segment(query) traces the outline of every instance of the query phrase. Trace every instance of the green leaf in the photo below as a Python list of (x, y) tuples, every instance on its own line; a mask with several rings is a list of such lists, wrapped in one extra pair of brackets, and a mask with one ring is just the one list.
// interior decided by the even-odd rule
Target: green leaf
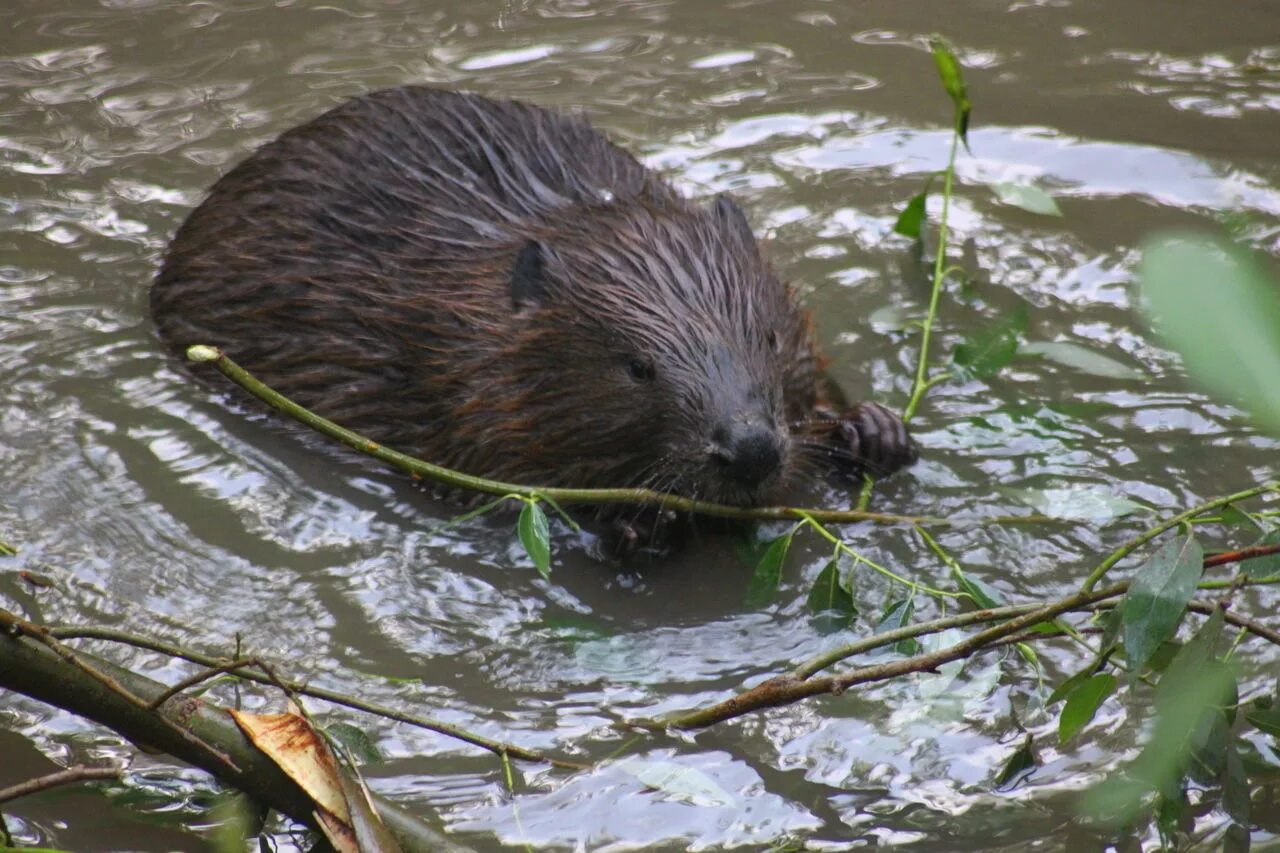
[(1186, 825), (1184, 818), (1189, 809), (1185, 791), (1179, 780), (1173, 780), (1168, 791), (1160, 791), (1155, 804), (1156, 824), (1160, 839), (1161, 850), (1172, 850), (1176, 848), (1178, 838)]
[(1248, 776), (1254, 783), (1272, 785), (1280, 784), (1280, 764), (1274, 751), (1269, 748), (1259, 749), (1258, 745), (1246, 738), (1238, 738), (1236, 748)]
[(1194, 593), (1203, 571), (1203, 551), (1192, 535), (1168, 541), (1138, 570), (1121, 604), (1124, 646), (1132, 677), (1138, 677), (1152, 655), (1162, 642), (1170, 638), (1183, 616), (1186, 604)]
[(1017, 352), (1019, 339), (1026, 328), (1028, 317), (1026, 306), (1020, 306), (1014, 312), (992, 326), (969, 337), (955, 348), (952, 357), (956, 372), (964, 379), (983, 378), (993, 375), (1012, 361)]
[(923, 226), (926, 216), (927, 190), (912, 197), (897, 218), (893, 230), (897, 233), (917, 240), (921, 239)]
[(344, 746), (355, 758), (359, 763), (364, 764), (380, 762), (383, 758), (375, 743), (365, 731), (353, 725), (343, 722), (334, 722), (324, 727), (326, 733)]
[[(902, 627), (910, 623), (914, 613), (914, 599), (909, 598), (891, 602), (886, 609), (875, 629), (875, 633), (882, 633)], [(905, 656), (912, 656), (918, 654), (921, 648), (920, 644), (915, 638), (908, 638), (898, 641), (893, 647), (896, 652)]]
[(872, 311), (866, 318), (869, 325), (879, 332), (900, 332), (919, 322), (906, 316), (902, 309), (892, 304), (886, 304)]
[(1042, 515), (1060, 519), (1090, 522), (1101, 524), (1138, 511), (1146, 511), (1146, 507), (1128, 499), (1113, 494), (1107, 488), (1081, 485), (1067, 487), (1028, 489), (1000, 489), (1002, 493), (1033, 508)]
[(555, 639), (578, 643), (605, 639), (616, 635), (611, 629), (588, 618), (572, 613), (553, 613), (543, 617), (537, 624), (538, 630)]
[(1158, 331), (1170, 346), (1180, 353), (1189, 373), (1208, 393), (1231, 400), (1243, 407), (1260, 427), (1274, 435), (1280, 435), (1280, 320), (1280, 284), (1268, 277), (1255, 256), (1225, 241), (1196, 236), (1179, 236), (1149, 243), (1145, 248), (1139, 274), (1143, 299)]
[(1246, 512), (1240, 509), (1233, 504), (1227, 504), (1215, 512), (1206, 513), (1206, 517), (1215, 516), (1220, 519), (1220, 523), (1235, 526), (1249, 527), (1256, 531), (1262, 529), (1256, 520)]
[(1019, 747), (1006, 761), (997, 777), (996, 787), (1002, 789), (1010, 787), (1029, 772), (1039, 766), (1040, 762), (1034, 750), (1032, 734), (1027, 733)]
[(1221, 783), (1223, 809), (1237, 825), (1246, 826), (1250, 823), (1251, 799), (1251, 790), (1243, 762), (1238, 750), (1236, 741), (1233, 737), (1226, 745)]
[(1059, 717), (1059, 741), (1064, 744), (1091, 721), (1102, 704), (1116, 689), (1117, 679), (1109, 673), (1098, 673), (1078, 684), (1068, 697)]
[(963, 79), (962, 68), (950, 44), (940, 36), (935, 36), (930, 39), (930, 46), (945, 90), (953, 102), (955, 119), (955, 130), (968, 150), (967, 134), (972, 106), (967, 94), (967, 88)]
[(794, 528), (785, 534), (771, 541), (756, 566), (749, 583), (746, 595), (746, 606), (754, 608), (761, 607), (773, 601), (781, 581), (781, 573), (785, 558), (795, 531)]
[[(1082, 804), (1085, 811), (1121, 824), (1132, 820), (1148, 796), (1155, 791), (1169, 800), (1169, 793), (1181, 791), (1180, 782), (1189, 764), (1192, 736), (1205, 714), (1219, 714), (1235, 690), (1235, 676), (1232, 668), (1216, 660), (1210, 660), (1189, 671), (1157, 701), (1157, 719), (1150, 738), (1139, 755), (1125, 772), (1116, 773), (1087, 793)], [(1166, 673), (1159, 686), (1164, 687), (1171, 675)], [(1183, 649), (1195, 644), (1194, 640)]]
[(1098, 647), (1099, 662), (1105, 661), (1117, 648), (1123, 626), (1123, 618), (1119, 608), (1114, 608), (1102, 618), (1103, 624), (1103, 630)]
[[(271, 834), (263, 832), (266, 810), (259, 807), (255, 801), (246, 794), (235, 794), (224, 792), (213, 796), (203, 817), (206, 822), (205, 826), (210, 833), (203, 849), (210, 853), (245, 853), (249, 848), (246, 841), (257, 836), (260, 841)], [(25, 853), (58, 853), (57, 849), (45, 847), (0, 847), (0, 851), (21, 851)]]
[(1062, 213), (1053, 197), (1043, 190), (1033, 185), (1002, 182), (991, 186), (995, 195), (1002, 203), (1017, 207), (1031, 213), (1050, 216), (1061, 217)]
[(1251, 849), (1251, 834), (1247, 824), (1233, 823), (1227, 827), (1222, 839), (1222, 853), (1248, 853)]
[(545, 579), (550, 578), (550, 540), (548, 520), (544, 512), (536, 502), (527, 501), (520, 514), (517, 525), (520, 540), (525, 550), (534, 563), (540, 575)]
[(1225, 768), (1227, 750), (1230, 744), (1230, 727), (1223, 710), (1203, 714), (1192, 733), (1191, 746), (1191, 759), (1186, 774), (1200, 785), (1211, 785), (1218, 782)]
[(821, 571), (810, 590), (807, 600), (807, 608), (817, 619), (821, 633), (832, 633), (849, 627), (858, 614), (851, 591), (841, 582), (838, 558), (832, 558)]
[(1280, 738), (1280, 709), (1276, 708), (1254, 711), (1246, 714), (1246, 720), (1261, 731), (1274, 737)]
[(1085, 373), (1106, 378), (1122, 380), (1134, 380), (1146, 378), (1144, 374), (1114, 359), (1083, 346), (1069, 342), (1028, 342), (1021, 345), (1018, 352), (1020, 356), (1036, 356)]
[[(1274, 554), (1241, 561), (1240, 568), (1247, 576), (1253, 579), (1262, 579), (1274, 577), (1280, 574), (1280, 554)], [(1280, 544), (1280, 530), (1274, 530), (1265, 534), (1253, 544), (1255, 545), (1267, 545)]]
[(1065, 698), (1073, 692), (1084, 682), (1093, 677), (1097, 668), (1094, 664), (1074, 674), (1066, 679), (1053, 690), (1047, 700), (1045, 705), (1052, 705)]
[(969, 577), (956, 566), (952, 566), (952, 573), (960, 590), (970, 597), (980, 609), (990, 609), (1002, 606), (1007, 602), (1002, 593), (994, 587), (978, 579)]
[(1193, 681), (1198, 671), (1211, 665), (1217, 658), (1217, 648), (1220, 643), (1225, 624), (1225, 613), (1219, 609), (1214, 611), (1188, 642), (1183, 645), (1166, 668), (1155, 690), (1155, 702), (1158, 707), (1175, 701), (1176, 694), (1184, 685)]
[(735, 805), (735, 798), (704, 773), (699, 770), (675, 762), (630, 758), (618, 763), (618, 767), (636, 778), (646, 787), (663, 793), (677, 800), (704, 807), (723, 807)]
[(1166, 640), (1157, 647), (1148, 660), (1147, 665), (1150, 671), (1154, 673), (1162, 673), (1166, 671), (1182, 648), (1182, 644), (1174, 640)]

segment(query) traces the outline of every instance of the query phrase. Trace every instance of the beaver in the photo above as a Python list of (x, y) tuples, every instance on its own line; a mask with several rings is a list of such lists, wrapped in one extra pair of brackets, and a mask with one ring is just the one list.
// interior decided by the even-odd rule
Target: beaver
[(769, 503), (817, 468), (885, 474), (914, 462), (918, 452), (901, 419), (875, 402), (846, 407), (822, 374), (807, 315), (762, 255), (742, 208), (727, 194), (698, 205), (574, 114), (423, 86), (404, 86), (357, 97), (266, 144), (221, 178), (176, 233), (149, 296), (160, 339), (179, 352), (196, 343), (217, 345), (268, 384), (315, 412), (389, 446), (464, 472), (530, 485), (581, 487), (647, 487), (720, 503), (748, 506)]

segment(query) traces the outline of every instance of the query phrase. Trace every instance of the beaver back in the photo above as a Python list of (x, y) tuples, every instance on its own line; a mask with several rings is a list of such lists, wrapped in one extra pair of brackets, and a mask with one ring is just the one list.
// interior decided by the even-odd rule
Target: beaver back
[(762, 256), (738, 205), (723, 197), (708, 206), (694, 205), (580, 118), (523, 104), (419, 87), (401, 87), (350, 101), (264, 146), (220, 180), (178, 231), (150, 294), (161, 339), (179, 351), (196, 342), (218, 345), (269, 384), (308, 408), (390, 446), (469, 472), (539, 485), (598, 486), (649, 485), (734, 503), (756, 503), (774, 494), (802, 466), (803, 426), (819, 399), (808, 321)]

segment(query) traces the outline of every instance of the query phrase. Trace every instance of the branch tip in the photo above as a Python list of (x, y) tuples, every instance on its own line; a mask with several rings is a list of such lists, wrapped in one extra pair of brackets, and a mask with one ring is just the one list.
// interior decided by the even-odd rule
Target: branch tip
[(186, 357), (189, 361), (197, 363), (206, 363), (215, 361), (222, 357), (223, 353), (218, 348), (206, 345), (194, 345), (186, 349)]

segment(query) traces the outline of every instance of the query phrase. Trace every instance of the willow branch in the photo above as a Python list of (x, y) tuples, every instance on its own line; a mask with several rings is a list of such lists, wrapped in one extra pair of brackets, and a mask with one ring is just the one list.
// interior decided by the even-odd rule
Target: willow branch
[(701, 728), (755, 711), (792, 703), (812, 696), (826, 694), (839, 695), (852, 687), (914, 673), (932, 671), (947, 663), (965, 658), (987, 645), (1017, 634), (1041, 622), (1050, 620), (1060, 614), (1092, 604), (1098, 594), (1081, 592), (1048, 605), (1038, 607), (1008, 621), (978, 632), (950, 646), (928, 653), (867, 666), (834, 675), (799, 679), (790, 673), (775, 677), (717, 704), (682, 715), (641, 724), (682, 729)]
[[(933, 671), (945, 663), (965, 658), (988, 647), (1026, 640), (1036, 626), (1068, 612), (1114, 607), (1130, 586), (1125, 581), (1102, 590), (1082, 591), (1048, 604), (1028, 604), (982, 610), (914, 624), (875, 635), (820, 655), (784, 674), (772, 678), (719, 703), (686, 713), (657, 720), (639, 720), (633, 724), (648, 728), (701, 728), (758, 710), (793, 703), (812, 696), (825, 694), (838, 695), (853, 686), (880, 681), (908, 674)], [(948, 647), (929, 653), (862, 667), (822, 677), (813, 677), (815, 673), (851, 656), (953, 628), (989, 622), (1001, 622)], [(1255, 621), (1226, 610), (1225, 621), (1280, 647), (1280, 633)], [(1224, 581), (1204, 581), (1197, 587), (1205, 591), (1240, 587), (1280, 584), (1280, 578), (1252, 579), (1239, 577)], [(1221, 604), (1191, 601), (1186, 609), (1206, 615), (1220, 608)]]
[(93, 627), (55, 627), (48, 630), (51, 635), (61, 639), (95, 639), (119, 643), (185, 660), (211, 669), (219, 669), (237, 678), (269, 686), (278, 686), (282, 689), (427, 730), (476, 746), (501, 756), (506, 755), (525, 761), (544, 763), (568, 769), (584, 769), (585, 765), (556, 758), (536, 750), (489, 738), (445, 722), (402, 712), (390, 707), (286, 678), (274, 679), (269, 675), (246, 668), (224, 669), (229, 659), (196, 652), (177, 645), (109, 628)]
[(907, 405), (903, 413), (903, 422), (909, 422), (928, 389), (935, 383), (926, 379), (929, 351), (933, 327), (935, 325), (944, 275), (943, 267), (945, 262), (949, 221), (949, 211), (952, 194), (956, 158), (960, 135), (958, 131), (953, 132), (947, 167), (944, 172), (943, 201), (939, 227), (938, 246), (936, 250), (931, 295), (926, 317), (923, 325), (921, 345), (912, 391)]
[(1240, 628), (1248, 633), (1267, 640), (1273, 644), (1280, 646), (1280, 632), (1270, 628), (1253, 619), (1242, 616), (1229, 609), (1225, 609), (1218, 603), (1193, 601), (1188, 603), (1187, 609), (1204, 615), (1210, 615), (1218, 609), (1223, 609), (1224, 618), (1227, 623)]
[[(111, 688), (82, 668), (73, 666), (45, 643), (28, 634), (0, 631), (0, 689), (14, 690), (110, 728), (135, 743), (145, 744), (200, 768), (301, 823), (314, 825), (314, 802), (281, 768), (254, 746), (240, 730), (225, 709), (203, 700), (182, 697), (155, 711), (144, 706), (167, 688), (162, 684), (87, 653), (76, 653), (80, 660), (124, 688), (125, 694)], [(378, 813), (406, 851), (446, 851), (462, 853), (463, 849), (425, 821), (376, 796)], [(215, 744), (217, 751), (232, 757), (229, 763), (214, 759), (206, 744)], [(169, 723), (176, 723), (188, 736), (179, 735)], [(126, 693), (143, 703), (126, 698)]]
[(174, 696), (192, 687), (219, 675), (248, 666), (257, 664), (256, 658), (240, 658), (242, 659), (227, 662), (223, 664), (206, 669), (176, 683), (149, 702), (147, 707), (153, 710), (158, 708)]
[(1168, 530), (1187, 522), (1194, 517), (1211, 510), (1269, 492), (1280, 492), (1280, 482), (1272, 481), (1262, 485), (1210, 500), (1169, 518), (1128, 541), (1107, 556), (1086, 579), (1082, 586), (1083, 591), (1091, 590), (1117, 563), (1135, 550)]
[[(120, 683), (111, 675), (79, 653), (68, 648), (51, 635), (46, 627), (23, 619), (0, 608), (0, 628), (12, 636), (25, 636), (44, 646), (68, 664), (76, 668), (125, 701), (145, 711), (152, 711), (147, 702)], [(221, 763), (228, 770), (234, 773), (237, 769), (229, 756), (209, 743), (203, 741), (195, 734), (165, 714), (159, 714), (156, 719), (175, 735), (193, 747), (207, 753), (211, 760)]]
[(951, 526), (1041, 523), (1061, 520), (1041, 515), (996, 516), (983, 518), (948, 518), (904, 515), (853, 510), (814, 509), (780, 506), (748, 508), (718, 504), (654, 490), (635, 488), (581, 489), (514, 484), (466, 474), (421, 460), (384, 446), (322, 417), (297, 404), (265, 385), (214, 346), (192, 346), (186, 356), (194, 362), (210, 364), (229, 379), (272, 408), (314, 430), (336, 440), (357, 451), (400, 469), (419, 479), (428, 479), (454, 487), (487, 494), (549, 500), (566, 504), (591, 505), (622, 503), (656, 505), (668, 509), (738, 520), (800, 520), (807, 516), (821, 522), (834, 523), (868, 522), (887, 525), (914, 524), (933, 526)]
[(1218, 553), (1206, 557), (1203, 564), (1205, 568), (1252, 559), (1259, 557), (1280, 553), (1280, 543), (1263, 545), (1256, 545), (1232, 551)]
[(91, 767), (78, 765), (63, 770), (0, 789), (0, 804), (16, 799), (53, 788), (86, 781), (95, 781), (120, 778), (121, 770), (114, 767)]

